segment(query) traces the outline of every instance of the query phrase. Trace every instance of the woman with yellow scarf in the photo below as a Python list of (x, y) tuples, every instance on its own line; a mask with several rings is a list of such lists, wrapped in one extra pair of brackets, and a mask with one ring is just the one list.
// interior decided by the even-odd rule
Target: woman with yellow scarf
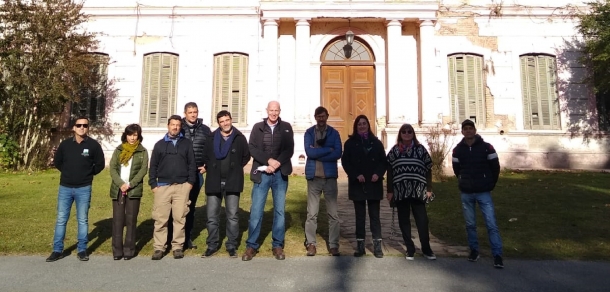
[[(112, 246), (114, 260), (130, 260), (135, 256), (136, 230), (137, 220), (140, 204), (140, 199), (143, 193), (143, 180), (148, 170), (148, 162), (149, 158), (147, 149), (141, 145), (142, 138), (142, 128), (137, 124), (132, 124), (127, 126), (121, 138), (122, 144), (117, 147), (112, 156), (109, 167), (112, 180), (110, 190), (110, 196), (112, 200), (113, 211)], [(123, 243), (123, 227), (126, 226), (125, 240)]]

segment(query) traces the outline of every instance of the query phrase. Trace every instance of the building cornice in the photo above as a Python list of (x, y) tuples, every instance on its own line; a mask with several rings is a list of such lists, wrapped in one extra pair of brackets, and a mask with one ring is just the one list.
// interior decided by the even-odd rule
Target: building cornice
[(259, 8), (254, 6), (244, 7), (229, 7), (207, 6), (153, 6), (135, 5), (137, 6), (109, 7), (83, 7), (82, 12), (93, 17), (131, 17), (137, 15), (141, 17), (168, 16), (259, 16)]

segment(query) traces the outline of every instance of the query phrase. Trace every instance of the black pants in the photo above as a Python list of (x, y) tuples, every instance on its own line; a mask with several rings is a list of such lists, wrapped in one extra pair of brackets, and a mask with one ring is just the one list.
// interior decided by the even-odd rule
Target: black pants
[(399, 224), (404, 241), (407, 248), (407, 253), (412, 254), (416, 253), (414, 243), (411, 237), (410, 208), (412, 210), (420, 240), (422, 252), (426, 254), (432, 253), (429, 241), (430, 240), (429, 235), (428, 218), (425, 203), (413, 198), (409, 198), (396, 201), (396, 204)]
[(372, 235), (373, 239), (381, 239), (380, 209), (380, 200), (363, 200), (359, 201), (353, 201), (355, 210), (356, 220), (356, 239), (365, 239), (365, 235), (366, 211), (366, 206), (368, 202), (368, 209), (370, 224), (370, 228)]
[[(140, 204), (140, 198), (135, 199), (125, 198), (123, 204), (120, 204), (120, 200), (113, 200), (112, 203), (113, 210), (112, 231), (112, 250), (115, 257), (127, 256), (131, 257), (135, 255), (136, 235), (136, 227)], [(123, 230), (126, 227), (125, 239), (123, 244)]]
[(239, 233), (239, 207), (240, 193), (217, 193), (215, 194), (207, 194), (206, 210), (208, 219), (207, 220), (208, 237), (206, 241), (208, 248), (215, 250), (219, 248), (219, 232), (221, 204), (224, 196), (225, 202), (226, 224), (226, 232), (227, 240), (225, 244), (227, 249), (236, 249), (238, 244), (237, 240)]

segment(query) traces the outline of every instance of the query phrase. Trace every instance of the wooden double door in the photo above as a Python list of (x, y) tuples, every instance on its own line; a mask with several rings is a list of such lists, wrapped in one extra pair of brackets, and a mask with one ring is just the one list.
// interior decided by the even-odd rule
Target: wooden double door
[(355, 118), (360, 115), (366, 115), (371, 123), (371, 130), (376, 133), (375, 96), (375, 70), (373, 65), (323, 65), (321, 68), (321, 78), (322, 104), (329, 112), (328, 124), (338, 130), (341, 136), (342, 142), (346, 141), (348, 137), (353, 131), (353, 123)]

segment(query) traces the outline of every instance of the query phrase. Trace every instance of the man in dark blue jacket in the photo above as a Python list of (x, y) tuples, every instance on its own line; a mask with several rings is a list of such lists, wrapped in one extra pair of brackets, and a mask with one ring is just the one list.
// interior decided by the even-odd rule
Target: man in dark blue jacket
[(454, 172), (458, 179), (459, 188), (461, 192), (462, 209), (465, 220), (469, 246), (471, 251), (468, 260), (475, 263), (479, 257), (479, 246), (477, 237), (475, 208), (478, 203), (487, 227), (489, 239), (494, 259), (494, 267), (503, 269), (502, 250), (502, 242), (496, 222), (494, 206), (491, 196), (491, 192), (495, 187), (499, 177), (500, 167), (498, 156), (492, 145), (486, 142), (477, 134), (474, 122), (466, 119), (462, 124), (462, 133), (464, 137), (460, 143), (453, 149), (452, 159)]
[(189, 211), (188, 200), (189, 193), (196, 181), (196, 166), (192, 143), (180, 133), (181, 125), (181, 117), (173, 114), (168, 120), (168, 133), (154, 145), (150, 160), (149, 179), (149, 184), (154, 194), (152, 217), (155, 221), (154, 226), (154, 253), (151, 260), (159, 260), (163, 257), (163, 253), (168, 231), (168, 221), (171, 213), (173, 221), (173, 239), (171, 243), (174, 259), (184, 258), (183, 247), (185, 236), (185, 228), (186, 216)]
[(326, 203), (327, 216), (329, 221), (329, 238), (328, 242), (330, 255), (339, 256), (339, 244), (340, 226), (337, 209), (337, 197), (338, 193), (337, 182), (338, 172), (337, 161), (341, 158), (342, 150), (341, 140), (339, 132), (335, 129), (327, 124), (329, 115), (327, 109), (320, 106), (314, 111), (314, 117), (316, 120), (316, 125), (308, 129), (304, 136), (304, 146), (307, 157), (305, 171), (308, 192), (307, 197), (307, 218), (305, 224), (305, 234), (306, 236), (305, 245), (307, 252), (307, 256), (315, 256), (316, 252), (316, 242), (317, 220), (319, 209), (320, 197), (323, 192)]

